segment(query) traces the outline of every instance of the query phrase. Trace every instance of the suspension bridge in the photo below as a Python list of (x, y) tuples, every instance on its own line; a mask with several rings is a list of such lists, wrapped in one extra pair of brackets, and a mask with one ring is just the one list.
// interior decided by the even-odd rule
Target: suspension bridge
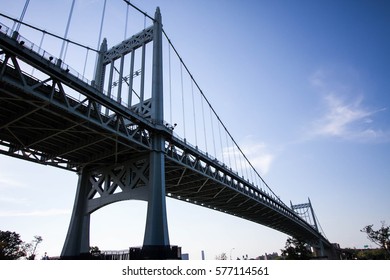
[[(99, 48), (94, 49), (66, 39), (73, 6), (73, 2), (65, 36), (62, 37), (22, 22), (23, 16), (17, 19), (1, 14), (12, 26), (0, 23), (0, 154), (76, 172), (79, 178), (71, 221), (61, 255), (64, 258), (77, 258), (89, 252), (90, 217), (93, 212), (109, 204), (130, 199), (147, 201), (148, 205), (143, 248), (132, 248), (132, 258), (148, 258), (155, 259), (180, 258), (180, 248), (170, 245), (166, 211), (166, 197), (177, 199), (248, 220), (271, 228), (308, 242), (316, 251), (318, 256), (332, 257), (332, 246), (322, 232), (310, 202), (302, 204), (288, 206), (277, 196), (252, 165), (213, 108), (164, 30), (159, 7), (153, 18), (127, 1), (123, 1), (127, 8), (135, 8), (152, 24), (144, 27), (137, 33), (110, 48), (106, 39), (101, 40)], [(83, 75), (66, 63), (67, 49), (71, 45), (86, 53)], [(57, 57), (45, 51), (42, 47), (45, 37), (55, 37), (62, 42), (61, 54)], [(25, 38), (19, 30), (21, 26), (42, 34), (39, 46)], [(94, 75), (89, 79), (85, 78), (85, 69), (90, 53), (96, 56)], [(179, 107), (173, 100), (181, 100)], [(169, 53), (163, 53), (164, 45)], [(163, 58), (168, 62), (163, 65)]]

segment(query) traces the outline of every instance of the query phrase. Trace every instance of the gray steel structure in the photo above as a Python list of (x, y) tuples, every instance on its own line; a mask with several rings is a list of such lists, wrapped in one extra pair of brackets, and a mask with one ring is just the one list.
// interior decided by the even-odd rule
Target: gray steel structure
[[(5, 155), (78, 172), (79, 179), (72, 217), (62, 253), (63, 257), (80, 255), (89, 251), (89, 232), (90, 214), (102, 207), (115, 202), (132, 199), (144, 200), (148, 202), (147, 218), (144, 240), (144, 247), (170, 247), (165, 206), (166, 196), (243, 218), (315, 244), (321, 244), (329, 253), (332, 247), (329, 241), (316, 229), (280, 200), (258, 188), (229, 168), (181, 139), (177, 138), (163, 120), (162, 79), (162, 28), (160, 12), (157, 8), (153, 25), (109, 50), (103, 41), (94, 82), (90, 82), (75, 74), (68, 65), (39, 49), (17, 33), (3, 27), (0, 31), (0, 48), (4, 58), (0, 63), (0, 153)], [(109, 91), (105, 93), (103, 88), (106, 66), (110, 65), (109, 85), (112, 81), (113, 62), (119, 58), (122, 66), (124, 55), (130, 55), (133, 62), (135, 50), (141, 47), (144, 58), (147, 43), (153, 43), (152, 97), (144, 101), (141, 92), (139, 103), (133, 105), (130, 99), (127, 106), (122, 104), (120, 93), (114, 101)], [(22, 61), (45, 74), (48, 79), (40, 80), (24, 72)], [(76, 100), (69, 92), (78, 92), (81, 96), (80, 100)], [(121, 70), (119, 82), (124, 78)], [(127, 83), (132, 84), (132, 74)], [(131, 63), (131, 74), (135, 66)]]

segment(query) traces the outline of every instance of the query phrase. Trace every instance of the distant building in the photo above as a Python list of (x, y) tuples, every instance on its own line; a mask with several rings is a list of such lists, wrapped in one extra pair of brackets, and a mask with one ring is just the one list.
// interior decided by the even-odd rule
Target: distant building
[(275, 260), (279, 258), (279, 257), (278, 253), (274, 252), (271, 254), (264, 253), (266, 254), (261, 256), (260, 256), (255, 259), (257, 260)]

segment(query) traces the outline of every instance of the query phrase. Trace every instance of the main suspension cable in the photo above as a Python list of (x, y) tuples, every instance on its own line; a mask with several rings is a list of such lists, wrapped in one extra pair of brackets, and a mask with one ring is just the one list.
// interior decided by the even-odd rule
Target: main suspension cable
[(129, 2), (131, 1), (125, 0), (123, 0), (125, 3), (133, 8), (144, 15), (146, 17), (150, 19), (154, 22), (155, 20), (154, 18), (150, 16), (145, 12), (133, 4)]
[(60, 59), (64, 60), (64, 59), (66, 55), (66, 52), (63, 59), (63, 54), (65, 46), (66, 45), (67, 45), (66, 41), (68, 34), (71, 21), (73, 13), (75, 2), (75, 0), (73, 0), (72, 3), (66, 27), (64, 37), (65, 40), (63, 42), (60, 53), (59, 58)]

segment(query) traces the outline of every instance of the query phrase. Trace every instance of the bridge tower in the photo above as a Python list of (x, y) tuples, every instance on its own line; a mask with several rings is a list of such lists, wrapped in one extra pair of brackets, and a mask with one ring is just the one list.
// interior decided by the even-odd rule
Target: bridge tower
[[(88, 255), (90, 244), (89, 238), (90, 234), (90, 217), (91, 213), (108, 204), (124, 200), (134, 199), (147, 201), (148, 205), (143, 247), (130, 249), (131, 258), (138, 259), (171, 259), (180, 258), (180, 251), (177, 246), (170, 246), (167, 221), (166, 206), (165, 173), (165, 160), (164, 156), (165, 144), (164, 135), (156, 133), (146, 136), (151, 142), (152, 149), (148, 152), (139, 153), (138, 157), (130, 158), (125, 162), (119, 162), (110, 166), (99, 167), (86, 165), (82, 167), (78, 175), (79, 177), (75, 200), (69, 228), (61, 255), (62, 258), (81, 258)], [(116, 101), (121, 102), (122, 81), (126, 81), (129, 86), (128, 107), (141, 115), (157, 126), (163, 126), (163, 73), (162, 38), (162, 20), (159, 7), (157, 7), (153, 25), (119, 44), (111, 49), (107, 50), (107, 43), (104, 38), (100, 51), (93, 84), (103, 94), (106, 66), (110, 65), (110, 70), (107, 94), (110, 98), (114, 64), (115, 60), (120, 60), (119, 85)], [(140, 72), (142, 77), (144, 72), (145, 46), (148, 42), (153, 42), (151, 99), (144, 101), (143, 92), (139, 95), (140, 101), (131, 107), (132, 85), (133, 81), (135, 49), (142, 48), (142, 68)], [(131, 62), (129, 80), (125, 80), (123, 74), (123, 62), (126, 55), (131, 55)], [(106, 108), (106, 115), (111, 114)], [(95, 109), (100, 111), (100, 106)]]
[[(294, 206), (290, 200), (291, 209), (294, 211), (310, 225), (318, 232), (320, 232), (318, 226), (316, 217), (309, 197), (308, 199), (308, 203), (304, 203), (295, 205)], [(324, 247), (322, 242), (319, 238), (318, 240), (312, 240), (308, 243), (311, 245), (313, 252), (316, 257), (321, 257), (325, 256), (325, 252)]]

